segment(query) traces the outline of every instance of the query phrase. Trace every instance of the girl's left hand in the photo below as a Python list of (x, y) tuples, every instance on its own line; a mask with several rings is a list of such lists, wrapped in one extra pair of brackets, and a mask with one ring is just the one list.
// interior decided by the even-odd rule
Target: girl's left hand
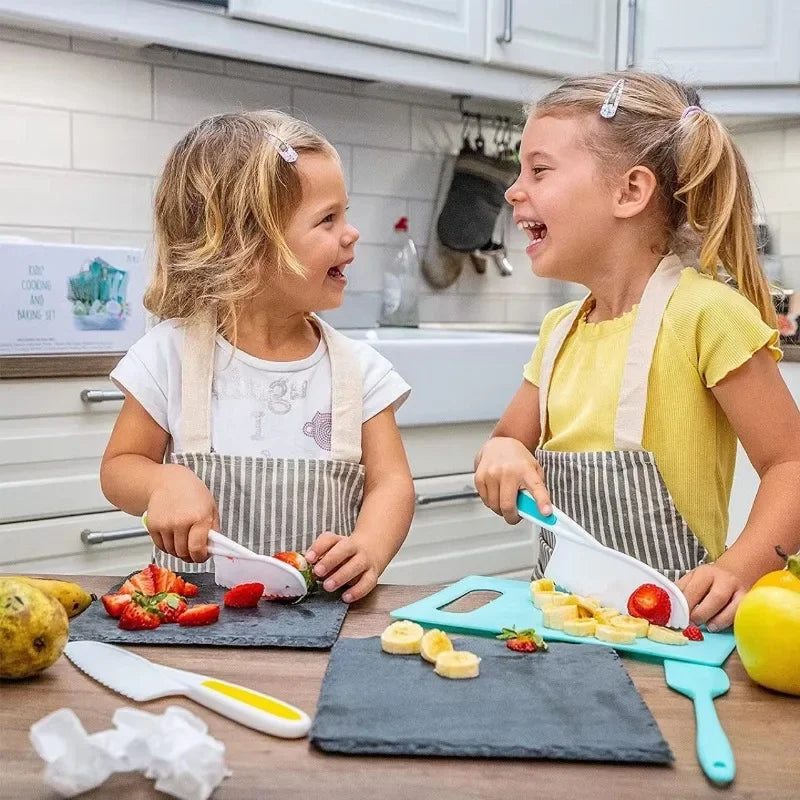
[(356, 533), (350, 536), (341, 536), (328, 532), (320, 535), (304, 555), (313, 566), (314, 575), (321, 580), (324, 590), (330, 592), (348, 584), (347, 589), (341, 598), (346, 602), (351, 603), (362, 598), (375, 588), (381, 569), (365, 544), (365, 540)]
[(710, 632), (720, 631), (732, 626), (737, 608), (748, 588), (742, 580), (732, 572), (717, 564), (708, 564), (699, 566), (682, 577), (676, 583), (686, 597), (688, 604), (692, 623), (699, 625), (705, 623)]

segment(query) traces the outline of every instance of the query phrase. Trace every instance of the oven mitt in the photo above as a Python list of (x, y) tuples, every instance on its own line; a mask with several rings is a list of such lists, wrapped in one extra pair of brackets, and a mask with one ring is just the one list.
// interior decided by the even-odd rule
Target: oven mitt
[(468, 252), (484, 247), (490, 243), (497, 218), (505, 202), (504, 193), (516, 177), (518, 165), (512, 160), (503, 161), (477, 152), (462, 152), (456, 161), (452, 183), (446, 199), (438, 218), (437, 233), (442, 244), (455, 251)]

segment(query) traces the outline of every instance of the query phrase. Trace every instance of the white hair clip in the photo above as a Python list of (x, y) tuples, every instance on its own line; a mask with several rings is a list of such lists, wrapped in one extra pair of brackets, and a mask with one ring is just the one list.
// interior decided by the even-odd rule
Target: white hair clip
[(619, 106), (625, 83), (624, 79), (619, 79), (612, 87), (609, 91), (600, 110), (600, 114), (604, 119), (612, 119), (616, 114)]
[(690, 105), (685, 108), (682, 113), (680, 119), (681, 121), (685, 119), (695, 115), (703, 112), (703, 109), (701, 107), (694, 105)]
[(268, 132), (268, 136), (275, 141), (275, 146), (279, 154), (284, 161), (288, 163), (294, 163), (298, 158), (297, 152), (286, 142), (274, 134)]

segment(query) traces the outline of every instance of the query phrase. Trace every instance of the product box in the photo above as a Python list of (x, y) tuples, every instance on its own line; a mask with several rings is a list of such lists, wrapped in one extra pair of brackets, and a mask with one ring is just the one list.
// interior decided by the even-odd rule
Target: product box
[(145, 313), (142, 303), (145, 281), (145, 268), (142, 249), (61, 244), (0, 242), (0, 356), (21, 355), (123, 353), (145, 332)]

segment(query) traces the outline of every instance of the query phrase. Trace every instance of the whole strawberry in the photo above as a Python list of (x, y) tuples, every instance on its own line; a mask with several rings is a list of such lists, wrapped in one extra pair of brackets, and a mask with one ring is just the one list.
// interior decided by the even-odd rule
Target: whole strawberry
[(534, 629), (527, 629), (519, 632), (514, 628), (503, 628), (501, 634), (496, 637), (506, 641), (506, 646), (515, 652), (530, 653), (538, 651), (545, 651), (549, 648), (541, 636), (536, 633)]
[(282, 561), (302, 573), (306, 583), (307, 593), (311, 593), (317, 590), (317, 581), (313, 573), (311, 566), (303, 554), (293, 551), (286, 551), (274, 554), (273, 557)]
[(654, 584), (643, 584), (634, 591), (629, 598), (627, 606), (629, 615), (642, 618), (655, 625), (664, 626), (668, 624), (671, 614), (671, 602), (668, 594), (663, 588)]

